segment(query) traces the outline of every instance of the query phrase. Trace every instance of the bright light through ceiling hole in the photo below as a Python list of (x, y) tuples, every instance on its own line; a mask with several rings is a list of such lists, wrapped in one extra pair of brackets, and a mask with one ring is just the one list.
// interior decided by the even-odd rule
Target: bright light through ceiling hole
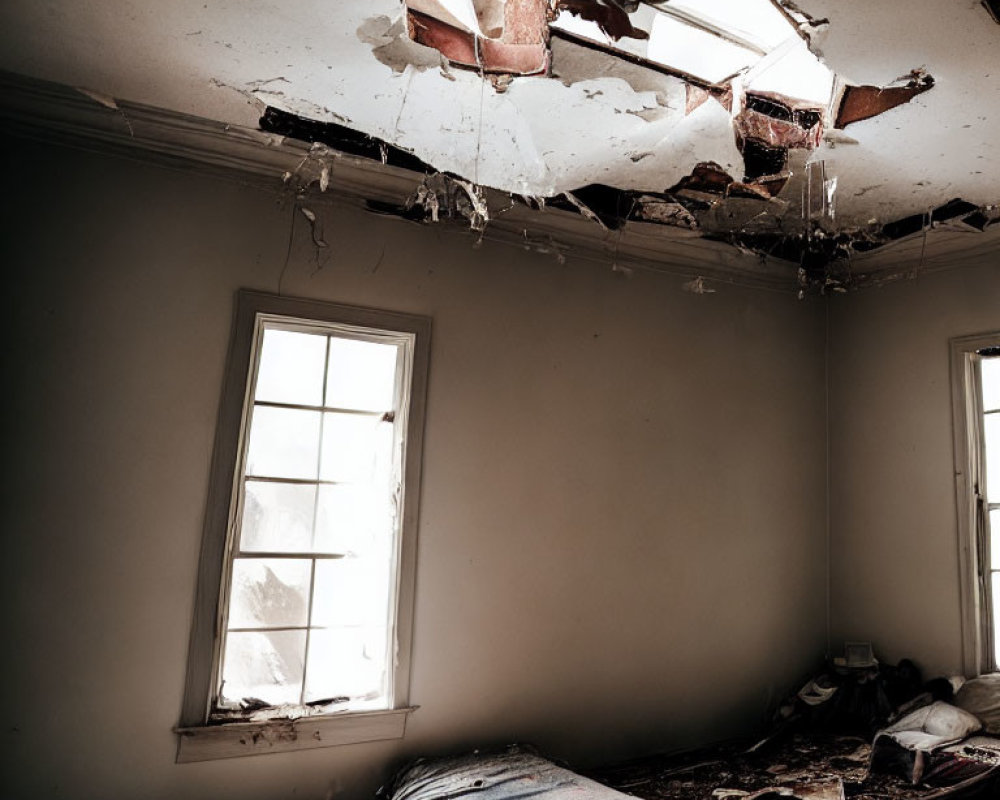
[[(649, 34), (647, 39), (625, 37), (615, 40), (604, 33), (597, 23), (585, 20), (564, 9), (552, 24), (553, 28), (628, 54), (713, 85), (720, 85), (740, 76), (744, 87), (752, 91), (779, 94), (789, 99), (825, 106), (829, 103), (833, 88), (833, 75), (808, 48), (791, 21), (769, 0), (666, 0), (641, 4), (629, 17), (633, 26)], [(458, 0), (449, 0), (448, 5), (462, 5)], [(471, 0), (463, 0), (471, 7)]]

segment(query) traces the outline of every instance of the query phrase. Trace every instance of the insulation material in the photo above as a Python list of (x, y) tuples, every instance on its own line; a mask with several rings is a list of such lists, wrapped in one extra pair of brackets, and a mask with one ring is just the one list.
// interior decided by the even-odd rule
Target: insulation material
[(801, 148), (812, 149), (819, 146), (823, 135), (822, 110), (808, 106), (796, 107), (778, 97), (747, 94), (745, 98), (743, 107), (733, 120), (739, 137), (761, 140), (772, 147)]

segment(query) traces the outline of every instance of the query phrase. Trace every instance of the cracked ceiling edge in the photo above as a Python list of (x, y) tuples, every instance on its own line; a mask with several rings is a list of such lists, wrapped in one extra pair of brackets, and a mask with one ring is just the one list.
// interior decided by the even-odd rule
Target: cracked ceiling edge
[[(6, 136), (211, 175), (276, 193), (288, 191), (291, 175), (302, 166), (300, 189), (308, 193), (310, 204), (348, 205), (370, 210), (369, 202), (404, 205), (424, 179), (424, 174), (333, 149), (317, 155), (309, 144), (295, 139), (115, 98), (117, 110), (84, 96), (72, 87), (0, 71), (0, 116)], [(541, 214), (521, 205), (492, 220), (483, 238), (537, 251), (568, 252), (581, 259), (611, 264), (617, 246), (619, 262), (641, 269), (689, 278), (701, 277), (747, 288), (790, 292), (794, 290), (786, 271), (775, 265), (764, 265), (726, 245), (682, 235), (664, 236), (658, 225), (640, 225), (615, 243), (594, 235), (596, 226), (577, 213), (554, 209)], [(443, 226), (473, 244), (476, 239), (464, 218), (461, 225)], [(329, 192), (319, 191), (323, 163), (332, 163)], [(126, 128), (120, 111), (127, 113), (131, 128)]]
[[(422, 0), (403, 0), (402, 10), (404, 22), (397, 35), (437, 50), (454, 66), (474, 70), (500, 94), (518, 77), (548, 75), (552, 58), (512, 62), (505, 81), (497, 79), (506, 63), (485, 50), (488, 40), (511, 46), (548, 47), (549, 37), (578, 38), (552, 25), (561, 10), (598, 25), (609, 38), (608, 46), (582, 40), (576, 43), (679, 78), (688, 87), (687, 115), (712, 96), (730, 113), (737, 147), (744, 161), (742, 177), (729, 175), (717, 162), (700, 161), (687, 176), (663, 191), (641, 191), (594, 183), (529, 199), (535, 206), (548, 205), (576, 211), (607, 232), (640, 221), (698, 231), (708, 239), (725, 242), (766, 259), (779, 259), (795, 266), (799, 291), (842, 291), (865, 282), (852, 268), (851, 259), (903, 237), (925, 232), (942, 223), (961, 224), (981, 232), (998, 221), (997, 205), (976, 206), (954, 197), (921, 214), (838, 229), (833, 221), (837, 176), (828, 174), (825, 162), (799, 158), (792, 170), (792, 151), (815, 152), (826, 134), (838, 137), (844, 127), (882, 114), (933, 88), (935, 81), (924, 69), (916, 69), (886, 86), (855, 85), (831, 73), (832, 86), (827, 104), (795, 100), (779, 94), (749, 89), (753, 82), (737, 76), (712, 85), (681, 72), (648, 62), (610, 44), (623, 38), (648, 39), (649, 33), (632, 25), (631, 15), (644, 2), (608, 3), (595, 0), (498, 0), (494, 5), (508, 15), (489, 35), (449, 17), (442, 7)], [(310, 127), (324, 124), (269, 107), (261, 121), (262, 128), (358, 152), (380, 148), (382, 161), (415, 159), (406, 149), (339, 125), (325, 134)], [(790, 0), (770, 0), (820, 64), (825, 62), (812, 45), (814, 36), (830, 27), (829, 19), (814, 19)], [(398, 215), (413, 220), (438, 216), (444, 200), (426, 186), (397, 210)], [(531, 24), (522, 25), (513, 37), (506, 36), (510, 15), (524, 14)], [(437, 169), (420, 162), (425, 175), (433, 175)], [(474, 229), (480, 230), (483, 214), (477, 214)], [(787, 190), (793, 176), (797, 185)], [(448, 173), (454, 179), (469, 177)]]
[[(474, 232), (481, 232), (490, 223), (489, 200), (523, 205), (539, 212), (549, 207), (576, 213), (597, 225), (603, 236), (639, 223), (677, 228), (709, 240), (726, 243), (765, 262), (776, 261), (790, 272), (800, 293), (841, 291), (883, 281), (884, 276), (855, 268), (854, 259), (902, 238), (924, 235), (944, 224), (980, 234), (1000, 221), (1000, 206), (979, 206), (954, 198), (926, 212), (863, 228), (829, 232), (817, 227), (801, 231), (749, 230), (748, 223), (768, 213), (767, 202), (772, 197), (755, 192), (755, 185), (736, 181), (716, 164), (707, 161), (697, 165), (690, 175), (663, 193), (619, 189), (595, 183), (551, 197), (528, 197), (477, 186), (485, 211), (478, 207), (473, 215), (459, 198), (472, 195), (467, 182), (459, 176), (439, 172), (405, 150), (339, 124), (317, 122), (269, 107), (260, 121), (264, 131), (307, 141), (320, 148), (327, 147), (414, 171), (421, 181), (404, 203), (385, 203), (369, 206), (378, 213), (391, 214), (416, 222), (466, 220)], [(739, 229), (707, 228), (695, 214), (722, 207), (724, 203), (750, 205), (749, 219)], [(761, 180), (783, 182), (781, 174), (764, 176)], [(464, 193), (457, 194), (451, 190), (458, 184), (464, 185)]]
[[(269, 191), (283, 191), (296, 168), (309, 165), (296, 179), (312, 201), (334, 204), (347, 203), (371, 210), (382, 202), (381, 213), (419, 208), (424, 225), (431, 215), (416, 199), (420, 187), (441, 173), (383, 162), (380, 146), (362, 155), (329, 148), (316, 153), (310, 144), (285, 135), (235, 126), (154, 107), (115, 99), (114, 105), (99, 103), (68, 86), (0, 72), (1, 115), (7, 135), (178, 168), (192, 169), (256, 184)], [(500, 199), (506, 206), (485, 225), (485, 238), (540, 252), (631, 266), (691, 278), (701, 277), (733, 285), (793, 293), (801, 290), (801, 278), (794, 261), (761, 257), (748, 243), (705, 237), (695, 230), (681, 205), (642, 193), (644, 210), (662, 204), (657, 213), (671, 221), (627, 219), (617, 232), (602, 230), (568, 199), (563, 203), (484, 192), (486, 206)], [(900, 235), (883, 248), (870, 250), (841, 265), (845, 286), (855, 289), (913, 276), (915, 257), (925, 258), (924, 272), (952, 269), (958, 265), (949, 253), (962, 249), (963, 257), (976, 257), (995, 248), (1000, 210), (995, 206), (967, 208), (961, 201), (953, 201), (930, 213), (928, 224), (913, 231), (910, 217), (900, 221)], [(443, 226), (474, 240), (466, 216), (458, 212), (457, 223)], [(324, 165), (332, 166), (327, 178), (329, 192), (320, 191)], [(587, 192), (572, 193), (579, 204)], [(122, 119), (123, 110), (128, 116), (128, 127)], [(975, 226), (962, 222), (972, 217)], [(944, 253), (938, 243), (949, 244)]]

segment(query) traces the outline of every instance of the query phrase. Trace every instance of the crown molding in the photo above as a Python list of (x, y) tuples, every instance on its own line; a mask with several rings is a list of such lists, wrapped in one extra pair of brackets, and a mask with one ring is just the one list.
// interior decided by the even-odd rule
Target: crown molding
[[(280, 193), (285, 187), (285, 177), (307, 170), (303, 181), (310, 203), (351, 203), (364, 206), (367, 200), (403, 205), (425, 177), (421, 174), (326, 148), (318, 156), (308, 142), (133, 102), (86, 93), (75, 88), (0, 71), (0, 116), (7, 134), (62, 146), (254, 183)], [(575, 213), (549, 207), (538, 210), (516, 204), (492, 212), (492, 216), (482, 236), (455, 220), (443, 220), (439, 225), (473, 241), (482, 238), (552, 255), (560, 259), (570, 256), (607, 264), (609, 268), (649, 270), (763, 289), (794, 291), (794, 268), (783, 262), (765, 262), (756, 255), (746, 254), (725, 243), (706, 240), (696, 232), (650, 223), (629, 223), (625, 231), (609, 231)], [(321, 193), (318, 178), (323, 162), (331, 167), (329, 189)]]
[[(276, 192), (287, 191), (286, 181), (291, 175), (312, 204), (349, 203), (366, 208), (368, 200), (402, 207), (425, 178), (423, 174), (324, 147), (315, 150), (309, 143), (280, 135), (87, 92), (67, 86), (0, 71), (0, 116), (6, 133), (14, 136), (252, 183)], [(548, 254), (562, 261), (567, 256), (605, 264), (622, 272), (639, 269), (760, 289), (794, 292), (798, 291), (796, 264), (743, 251), (727, 243), (708, 239), (696, 231), (653, 223), (631, 221), (619, 231), (611, 231), (575, 212), (543, 206), (540, 210), (512, 202), (508, 196), (487, 189), (491, 216), (484, 233), (474, 233), (464, 221), (443, 219), (440, 228), (475, 241), (482, 238)], [(958, 231), (946, 227), (916, 234), (854, 258), (849, 265), (855, 277), (875, 284), (952, 267), (995, 251), (1000, 230)], [(327, 191), (320, 191), (320, 175), (327, 170)]]

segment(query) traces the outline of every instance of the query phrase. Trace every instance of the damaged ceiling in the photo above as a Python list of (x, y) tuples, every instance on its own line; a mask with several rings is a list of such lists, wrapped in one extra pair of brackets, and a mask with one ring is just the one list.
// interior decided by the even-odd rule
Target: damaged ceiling
[(637, 224), (678, 228), (799, 266), (810, 283), (842, 287), (852, 259), (942, 227), (980, 237), (1000, 218), (1000, 175), (992, 129), (1000, 114), (1000, 31), (987, 4), (966, 0), (948, 4), (814, 0), (694, 0), (368, 0), (364, 2), (174, 2), (154, 5), (118, 0), (87, 4), (10, 0), (0, 8), (0, 69), (87, 89), (98, 101), (119, 98), (310, 141), (416, 171), (413, 197), (403, 206), (375, 208), (419, 220), (435, 220), (460, 201), (463, 220), (480, 231), (488, 225), (497, 197), (538, 209), (554, 206), (590, 219), (598, 238)]

